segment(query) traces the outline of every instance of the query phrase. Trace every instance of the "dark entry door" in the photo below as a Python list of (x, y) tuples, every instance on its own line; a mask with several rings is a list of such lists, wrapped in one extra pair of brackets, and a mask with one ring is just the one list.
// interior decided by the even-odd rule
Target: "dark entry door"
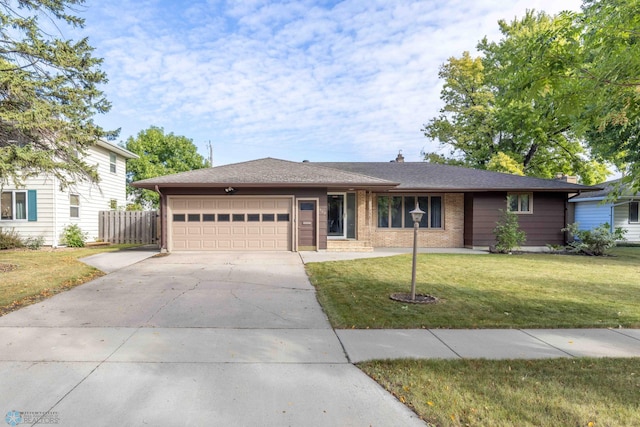
[(298, 201), (298, 250), (300, 251), (317, 250), (316, 214), (316, 201)]

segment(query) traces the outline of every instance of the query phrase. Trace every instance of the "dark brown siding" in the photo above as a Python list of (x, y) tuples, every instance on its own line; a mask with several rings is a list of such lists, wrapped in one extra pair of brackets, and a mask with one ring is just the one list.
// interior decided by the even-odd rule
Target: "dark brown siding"
[[(318, 207), (318, 225), (319, 233), (318, 249), (327, 249), (327, 188), (238, 188), (236, 193), (232, 195), (225, 194), (224, 187), (208, 188), (175, 188), (169, 187), (160, 189), (166, 201), (166, 196), (175, 195), (197, 195), (220, 196), (232, 197), (237, 196), (279, 196), (283, 195), (292, 196), (296, 198), (317, 198), (319, 202)], [(163, 216), (162, 229), (162, 244), (166, 246), (166, 238), (165, 234), (166, 226), (166, 202), (163, 200), (162, 207)], [(296, 209), (295, 202), (293, 208)]]
[[(528, 235), (524, 246), (544, 246), (548, 244), (565, 244), (565, 239), (561, 229), (565, 227), (566, 214), (565, 210), (567, 194), (561, 193), (533, 193), (533, 214), (518, 214), (520, 228)], [(465, 245), (474, 246), (489, 246), (495, 244), (495, 239), (493, 231), (501, 215), (500, 209), (506, 209), (506, 193), (467, 193), (467, 198), (473, 200), (465, 200), (465, 212), (467, 206), (473, 206), (472, 229), (468, 231), (465, 224)], [(466, 211), (465, 221), (469, 221), (468, 215)], [(470, 239), (474, 242), (470, 245), (467, 243)]]
[(473, 195), (466, 192), (464, 200), (464, 247), (473, 247), (473, 229), (474, 231), (473, 222), (473, 214), (474, 202)]

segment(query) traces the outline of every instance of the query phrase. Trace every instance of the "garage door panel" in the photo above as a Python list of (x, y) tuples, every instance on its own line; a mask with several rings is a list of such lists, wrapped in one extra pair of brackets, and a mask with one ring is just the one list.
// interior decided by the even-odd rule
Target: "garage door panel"
[(178, 220), (171, 222), (171, 250), (241, 250), (245, 249), (264, 250), (291, 250), (291, 228), (292, 198), (245, 198), (206, 196), (200, 197), (170, 197), (170, 218)]

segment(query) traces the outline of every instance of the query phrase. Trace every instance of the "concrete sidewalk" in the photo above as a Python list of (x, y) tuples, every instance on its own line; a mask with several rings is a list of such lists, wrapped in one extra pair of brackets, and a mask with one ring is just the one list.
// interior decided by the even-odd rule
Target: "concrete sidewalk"
[(339, 338), (350, 362), (354, 363), (377, 359), (422, 358), (454, 359), (463, 358), (508, 359), (525, 359), (587, 357), (640, 357), (640, 329), (488, 329), (458, 330), (446, 329), (370, 330), (342, 329), (335, 331)]

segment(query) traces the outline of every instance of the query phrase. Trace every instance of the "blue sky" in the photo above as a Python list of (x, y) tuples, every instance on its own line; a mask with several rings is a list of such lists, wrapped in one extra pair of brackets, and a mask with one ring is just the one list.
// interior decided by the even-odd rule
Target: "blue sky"
[(96, 116), (96, 122), (108, 129), (122, 128), (119, 140), (124, 140), (153, 125), (193, 140), (202, 155), (208, 156), (207, 143), (212, 143), (214, 166), (271, 156), (296, 161), (389, 161), (401, 150), (407, 161), (420, 161), (420, 150), (437, 151), (438, 144), (425, 138), (419, 129), (441, 108), (438, 67), (452, 56), (459, 56), (465, 49), (474, 52), (476, 44), (483, 36), (498, 40), (497, 20), (522, 16), (527, 8), (555, 13), (564, 9), (579, 10), (580, 0), (419, 0), (274, 1), (260, 0), (225, 1), (221, 0), (87, 0), (80, 13), (87, 21), (81, 35), (88, 36), (96, 56), (104, 58), (103, 68), (110, 82), (102, 88), (113, 106), (109, 114)]

